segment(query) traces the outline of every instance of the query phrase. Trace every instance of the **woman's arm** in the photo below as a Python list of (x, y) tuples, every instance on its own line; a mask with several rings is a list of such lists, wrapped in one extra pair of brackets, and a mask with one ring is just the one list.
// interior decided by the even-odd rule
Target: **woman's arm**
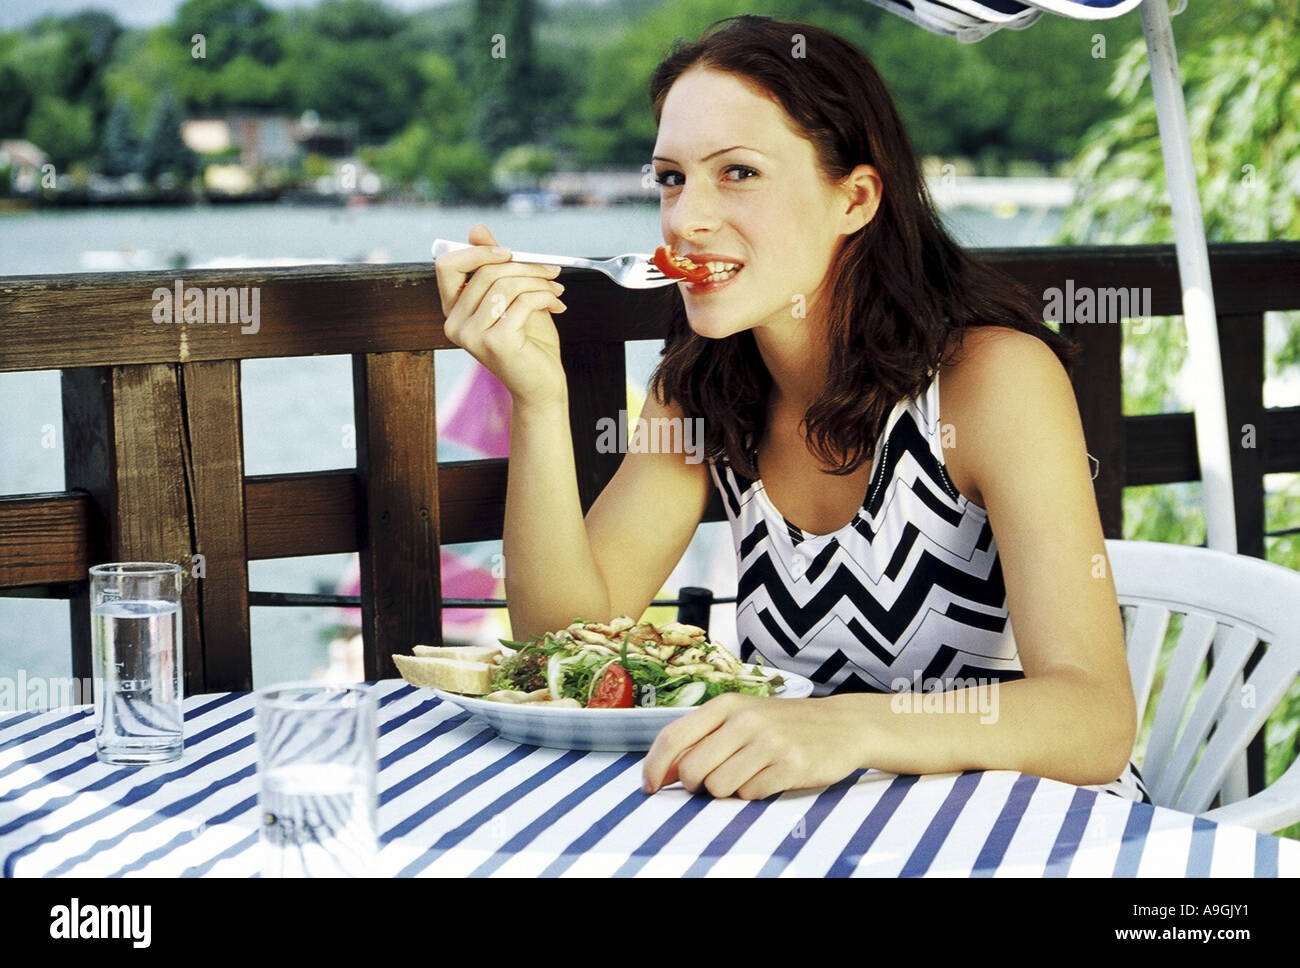
[(863, 766), (904, 773), (948, 772), (965, 769), (1010, 769), (1084, 785), (1108, 782), (1120, 776), (1132, 749), (1137, 722), (1116, 595), (1091, 482), (1077, 408), (1068, 377), (1050, 349), (1032, 336), (1000, 329), (968, 338), (962, 365), (944, 372), (945, 397), (962, 400), (962, 424), (954, 427), (962, 460), (990, 516), (1006, 584), (1009, 610), (1026, 679), (998, 685), (981, 699), (978, 690), (955, 690), (951, 702), (964, 701), (966, 712), (946, 712), (914, 694), (861, 694), (795, 701), (723, 696), (663, 729), (646, 761), (644, 775), (648, 792), (679, 777), (688, 788), (757, 799), (783, 789), (826, 785)]
[[(559, 268), (511, 262), (484, 225), (469, 232), (471, 247), (439, 257), (435, 267), (448, 338), (463, 347), (500, 379), (512, 395), (511, 440), (504, 529), (505, 579), (513, 635), (524, 638), (568, 625), (575, 617), (606, 621), (622, 613), (639, 617), (680, 559), (702, 515), (709, 487), (706, 469), (683, 453), (628, 453), (584, 521), (578, 495), (565, 373), (561, 367), (559, 337), (550, 313), (566, 310), (558, 297), (564, 288), (552, 281)], [(642, 410), (647, 419), (682, 419), (651, 397)], [(667, 439), (685, 441), (680, 433)]]
[(505, 587), (513, 637), (522, 640), (562, 627), (579, 617), (596, 621), (609, 621), (609, 592), (596, 564), (581, 512), (568, 411), (568, 393), (562, 390), (554, 400), (539, 404), (513, 403), (511, 418), (510, 449), (503, 540)]
[[(540, 407), (517, 407), (513, 412), (504, 537), (506, 588), (514, 637), (521, 638), (563, 627), (578, 618), (605, 622), (618, 615), (640, 616), (681, 558), (697, 526), (707, 502), (709, 483), (704, 463), (687, 463), (687, 455), (679, 453), (628, 453), (583, 520), (580, 508), (566, 397)], [(666, 408), (650, 394), (640, 415), (645, 420), (683, 419), (675, 408)]]

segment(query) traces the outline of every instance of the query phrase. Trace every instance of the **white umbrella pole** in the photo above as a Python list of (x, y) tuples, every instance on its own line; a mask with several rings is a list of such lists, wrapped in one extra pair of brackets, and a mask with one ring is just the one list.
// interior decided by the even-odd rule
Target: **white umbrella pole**
[(1237, 542), (1226, 410), (1216, 316), (1202, 214), (1192, 157), (1180, 76), (1167, 0), (1142, 0), (1141, 13), (1171, 204), (1188, 342), (1188, 364), (1195, 389), (1194, 412), (1209, 549), (1237, 553)]

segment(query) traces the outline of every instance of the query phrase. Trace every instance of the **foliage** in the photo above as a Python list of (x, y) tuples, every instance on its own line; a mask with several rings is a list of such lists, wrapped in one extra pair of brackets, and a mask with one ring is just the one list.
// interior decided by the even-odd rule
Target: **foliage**
[(553, 172), (556, 167), (556, 157), (554, 151), (535, 145), (518, 145), (502, 153), (493, 169), (493, 181), (498, 184), (504, 184), (514, 188), (536, 187), (541, 178)]
[(125, 101), (134, 119), (147, 119), (160, 91), (170, 88), (191, 112), (194, 102), (193, 92), (206, 75), (194, 69), (188, 44), (179, 45), (165, 26), (145, 31), (134, 31), (124, 36), (119, 44), (115, 57), (104, 69), (104, 85), (108, 97), (115, 103), (119, 100)]
[[(731, 0), (455, 0), (411, 14), (379, 0), (331, 0), (279, 12), (262, 0), (184, 0), (169, 23), (149, 30), (123, 29), (110, 15), (91, 11), (67, 17), (47, 16), (23, 29), (0, 34), (0, 137), (27, 137), (29, 119), (42, 96), (90, 110), (90, 138), (55, 134), (65, 160), (93, 162), (103, 157), (110, 107), (124, 100), (138, 130), (162, 90), (174, 91), (186, 117), (316, 111), (325, 123), (354, 123), (365, 146), (376, 149), (403, 135), (408, 153), (412, 130), (430, 130), (444, 163), (474, 155), (449, 143), (473, 146), (493, 160), (517, 145), (537, 144), (555, 152), (561, 166), (641, 166), (648, 158), (655, 134), (645, 88), (652, 68), (677, 38), (695, 38), (710, 22), (746, 11)], [(997, 35), (978, 45), (954, 44), (856, 0), (771, 0), (764, 13), (818, 24), (843, 34), (870, 53), (893, 89), (921, 153), (976, 157), (986, 170), (999, 170), (1017, 158), (1048, 164), (1071, 155), (1085, 126), (1111, 110), (1102, 95), (1107, 63), (1092, 56), (1097, 26), (1044, 17), (1027, 35)], [(1135, 17), (1103, 27), (1112, 50), (1136, 34)], [(42, 136), (62, 105), (55, 101), (44, 108)], [(504, 57), (492, 57), (492, 37), (505, 38)], [(918, 70), (916, 65), (938, 63), (944, 70)], [(1043, 63), (1052, 65), (1049, 82), (1043, 82)]]
[(92, 152), (95, 146), (93, 111), (90, 105), (72, 103), (57, 95), (39, 96), (26, 124), (26, 138), (43, 149), (57, 168), (68, 168), (74, 162)]
[(476, 140), (493, 155), (511, 146), (531, 141), (534, 135), (533, 124), (539, 106), (534, 45), (535, 0), (479, 0), (474, 5), (475, 15), (467, 47), (467, 63), (475, 104), (472, 126)]
[(138, 170), (140, 145), (134, 130), (134, 123), (128, 106), (125, 100), (119, 99), (114, 105), (105, 129), (100, 160), (100, 170), (105, 174), (111, 176), (123, 176)]
[[(257, 72), (258, 67), (269, 67), (281, 60), (283, 43), (283, 27), (279, 15), (266, 7), (258, 0), (186, 0), (176, 11), (169, 33), (176, 47), (189, 51), (193, 69), (215, 73), (225, 72), (230, 66), (239, 65), (238, 72)], [(202, 56), (196, 56), (196, 40), (201, 38)], [(227, 78), (224, 83), (230, 85), (233, 79)]]
[(140, 152), (139, 171), (148, 181), (157, 181), (168, 175), (182, 182), (193, 176), (197, 169), (197, 160), (192, 152), (181, 139), (180, 130), (182, 115), (179, 103), (171, 91), (164, 91), (160, 96), (151, 115)]
[[(1211, 241), (1256, 241), (1300, 237), (1300, 49), (1292, 42), (1300, 21), (1300, 0), (1244, 0), (1233, 5), (1211, 5), (1189, 28), (1199, 42), (1182, 46), (1180, 63), (1193, 156), (1207, 236)], [(1061, 242), (1131, 244), (1173, 241), (1172, 215), (1144, 43), (1135, 40), (1118, 58), (1108, 92), (1119, 108), (1113, 117), (1091, 128), (1071, 169), (1081, 191), (1063, 224)], [(1176, 384), (1186, 356), (1186, 337), (1181, 318), (1147, 320), (1141, 331), (1126, 323), (1123, 360), (1125, 413), (1137, 414), (1189, 409)], [(1162, 487), (1126, 488), (1124, 498), (1125, 538), (1203, 544), (1205, 530), (1198, 483)], [(1300, 690), (1294, 690), (1270, 720), (1267, 777), (1270, 783), (1300, 750)], [(1300, 498), (1300, 474), (1266, 497), (1266, 531), (1295, 527)], [(1280, 315), (1284, 332), (1281, 350), (1268, 361), (1268, 376), (1296, 378), (1300, 357), (1300, 314)], [(1266, 540), (1267, 558), (1300, 570), (1300, 542), (1286, 537)], [(1176, 43), (1185, 25), (1175, 20)]]

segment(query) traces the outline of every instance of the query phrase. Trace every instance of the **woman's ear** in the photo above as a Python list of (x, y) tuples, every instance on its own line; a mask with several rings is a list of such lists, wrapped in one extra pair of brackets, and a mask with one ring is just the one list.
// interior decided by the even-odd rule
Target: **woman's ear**
[(842, 209), (843, 229), (845, 235), (852, 235), (871, 221), (878, 210), (882, 196), (882, 183), (879, 175), (874, 167), (867, 165), (860, 165), (841, 180), (839, 187), (846, 201), (846, 206)]

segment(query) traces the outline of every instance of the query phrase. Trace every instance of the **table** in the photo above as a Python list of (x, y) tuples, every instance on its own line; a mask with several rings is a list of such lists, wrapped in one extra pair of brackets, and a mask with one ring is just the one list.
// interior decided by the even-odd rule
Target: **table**
[[(860, 771), (824, 790), (789, 792), (765, 801), (714, 800), (673, 787), (648, 797), (640, 791), (642, 753), (576, 752), (533, 747), (502, 740), (452, 704), (395, 679), (370, 685), (380, 705), (380, 863), (383, 874), (409, 876), (848, 876), (1300, 876), (1300, 843), (1014, 772), (992, 771), (915, 777)], [(193, 696), (185, 700), (186, 747), (181, 761), (159, 766), (120, 769), (96, 761), (92, 708), (0, 715), (0, 862), (5, 876), (251, 876), (259, 866), (254, 698), (245, 692)]]

